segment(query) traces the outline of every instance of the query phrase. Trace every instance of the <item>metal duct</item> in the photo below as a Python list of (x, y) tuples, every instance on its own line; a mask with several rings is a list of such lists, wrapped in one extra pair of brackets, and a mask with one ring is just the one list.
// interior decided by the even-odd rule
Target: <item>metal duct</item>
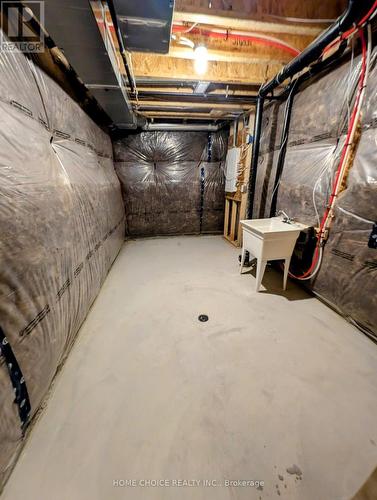
[(116, 16), (116, 22), (121, 34), (125, 48), (131, 51), (136, 51), (167, 54), (169, 50), (174, 2), (174, 0), (112, 0), (108, 3), (113, 5)]
[[(88, 0), (45, 0), (45, 28), (56, 44), (60, 48), (79, 77), (87, 87), (92, 86), (91, 93), (97, 100), (100, 105), (115, 124), (121, 123), (128, 128), (136, 128), (136, 120), (126, 94), (125, 89), (120, 87), (118, 79), (106, 50), (105, 45), (100, 33), (92, 10)], [(109, 86), (115, 88), (111, 93), (103, 90)], [(29, 7), (33, 9), (34, 4), (30, 2)]]

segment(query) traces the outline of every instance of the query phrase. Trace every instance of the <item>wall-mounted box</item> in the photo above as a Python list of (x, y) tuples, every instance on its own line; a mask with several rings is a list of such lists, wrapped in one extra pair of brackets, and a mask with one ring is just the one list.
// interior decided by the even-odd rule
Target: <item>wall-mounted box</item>
[(238, 173), (238, 166), (240, 158), (240, 148), (230, 148), (227, 153), (225, 169), (226, 173), (225, 190), (227, 192), (236, 192), (236, 185)]

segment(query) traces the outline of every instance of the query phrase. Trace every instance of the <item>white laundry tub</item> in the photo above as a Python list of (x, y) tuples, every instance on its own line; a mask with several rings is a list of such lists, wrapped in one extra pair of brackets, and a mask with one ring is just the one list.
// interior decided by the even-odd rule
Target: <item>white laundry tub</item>
[(274, 218), (243, 220), (240, 222), (243, 229), (243, 241), (241, 261), (241, 273), (243, 266), (247, 250), (257, 261), (256, 291), (259, 291), (266, 265), (268, 260), (284, 260), (284, 273), (283, 288), (286, 289), (286, 285), (291, 257), (298, 237), (301, 231), (306, 229), (310, 226), (295, 222), (284, 222), (281, 217), (272, 217)]

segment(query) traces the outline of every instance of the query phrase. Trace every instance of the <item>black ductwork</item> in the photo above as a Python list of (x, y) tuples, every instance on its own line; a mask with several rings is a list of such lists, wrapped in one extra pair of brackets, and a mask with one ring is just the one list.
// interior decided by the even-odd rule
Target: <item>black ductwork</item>
[(375, 0), (365, 0), (361, 2), (357, 0), (349, 0), (348, 6), (345, 12), (326, 30), (303, 51), (283, 68), (272, 80), (261, 86), (259, 91), (254, 129), (254, 138), (250, 178), (249, 183), (248, 206), (247, 215), (249, 219), (253, 217), (253, 209), (259, 152), (259, 147), (263, 114), (263, 107), (265, 98), (287, 79), (294, 76), (314, 62), (318, 60), (325, 48), (342, 33), (346, 31), (354, 25), (357, 25), (369, 11)]

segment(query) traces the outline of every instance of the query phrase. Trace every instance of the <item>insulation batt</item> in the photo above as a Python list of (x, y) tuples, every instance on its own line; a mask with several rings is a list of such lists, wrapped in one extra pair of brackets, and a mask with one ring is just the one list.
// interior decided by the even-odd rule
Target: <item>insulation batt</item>
[[(335, 215), (324, 250), (322, 266), (317, 276), (309, 285), (312, 289), (346, 316), (351, 318), (377, 335), (377, 250), (368, 247), (368, 242), (374, 223), (377, 219), (377, 78), (376, 51), (374, 51), (362, 114), (362, 133), (353, 164), (348, 176), (346, 188), (337, 199)], [(332, 183), (344, 142), (349, 110), (352, 106), (352, 100), (348, 103), (345, 97), (355, 89), (360, 68), (360, 56), (351, 61), (347, 61), (326, 75), (319, 75), (302, 86), (294, 98), (285, 163), (278, 189), (277, 210), (283, 210), (298, 221), (314, 226), (318, 225), (315, 209), (315, 204), (321, 218), (330, 195)], [(274, 185), (285, 103), (274, 102), (265, 106), (253, 211), (254, 217), (269, 217), (271, 201)]]
[(224, 191), (225, 183), (224, 168), (227, 149), (227, 133), (222, 131), (217, 133), (195, 132), (173, 132), (152, 131), (133, 134), (114, 143), (115, 168), (121, 182), (127, 219), (127, 231), (130, 236), (149, 236), (179, 234), (220, 233), (223, 227), (224, 205)]
[[(21, 369), (30, 399), (30, 418), (36, 413), (48, 390), (57, 369), (64, 359), (122, 244), (124, 233), (124, 209), (119, 181), (113, 166), (111, 141), (64, 91), (22, 54), (17, 52), (0, 52), (0, 223), (2, 236), (0, 243), (0, 325)], [(4, 355), (1, 351), (0, 363), (0, 488), (8, 475), (23, 441), (20, 417)]]

